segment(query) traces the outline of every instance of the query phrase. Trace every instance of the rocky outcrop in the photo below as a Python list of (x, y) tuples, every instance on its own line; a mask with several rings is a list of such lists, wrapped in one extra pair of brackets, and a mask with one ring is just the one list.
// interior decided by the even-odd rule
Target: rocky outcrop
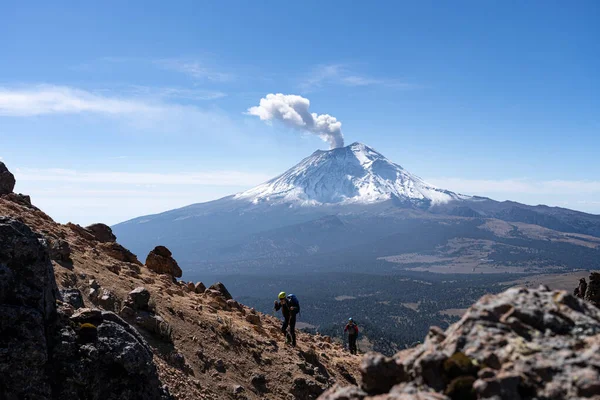
[(81, 305), (81, 298), (74, 291), (65, 291), (59, 295), (44, 238), (33, 233), (26, 225), (13, 219), (0, 217), (0, 397), (10, 399), (130, 399), (170, 399), (168, 393), (162, 388), (150, 349), (141, 336), (129, 325), (113, 313), (98, 310), (84, 309), (74, 312), (74, 307)]
[(59, 291), (60, 293), (60, 300), (72, 306), (76, 310), (84, 307), (83, 297), (81, 293), (78, 289), (64, 289)]
[(373, 353), (366, 354), (361, 366), (362, 382), (360, 388), (332, 388), (321, 396), (320, 400), (365, 399), (535, 399), (576, 399), (600, 396), (600, 309), (563, 291), (551, 291), (544, 286), (537, 289), (514, 288), (497, 295), (484, 296), (466, 312), (462, 319), (444, 332), (432, 326), (423, 344), (400, 352), (390, 358)]
[(88, 226), (85, 228), (92, 233), (96, 240), (103, 242), (116, 242), (116, 237), (113, 233), (111, 228), (104, 224), (100, 223), (96, 223)]
[(43, 243), (28, 227), (16, 220), (0, 217), (0, 339), (0, 392), (11, 398), (40, 398), (47, 399), (51, 397), (50, 383), (46, 374), (46, 364), (49, 352), (46, 328), (53, 324), (56, 318), (55, 300), (57, 295), (55, 279), (49, 258)]
[(112, 312), (88, 309), (81, 309), (69, 318), (58, 333), (60, 340), (53, 349), (52, 360), (54, 373), (51, 372), (53, 397), (57, 399), (92, 399), (96, 400), (113, 398), (117, 399), (170, 399), (168, 393), (163, 389), (154, 365), (152, 351), (138, 332)]
[(596, 306), (596, 307), (600, 307), (600, 273), (592, 272), (589, 278), (589, 283), (586, 290), (584, 298), (585, 300), (590, 302)]
[(205, 292), (206, 288), (203, 282), (197, 282), (194, 287), (195, 294), (196, 293), (201, 294)]
[(49, 248), (49, 252), (51, 259), (58, 262), (71, 263), (71, 250), (70, 246), (68, 242), (62, 239), (54, 238), (49, 238), (48, 241)]
[(207, 290), (212, 290), (216, 291), (227, 300), (233, 299), (232, 298), (232, 297), (228, 290), (226, 288), (224, 284), (220, 282), (217, 282), (209, 287)]
[(574, 291), (574, 295), (591, 303), (600, 308), (600, 273), (596, 272), (591, 272), (589, 279), (589, 285), (586, 281), (585, 278), (581, 278), (578, 287)]
[(3, 162), (0, 162), (0, 195), (9, 194), (13, 192), (16, 182), (14, 175), (10, 172)]
[(173, 257), (171, 252), (165, 246), (156, 246), (148, 255), (145, 264), (147, 268), (157, 273), (170, 275), (176, 278), (180, 278), (182, 275), (182, 271)]
[(143, 287), (138, 287), (129, 293), (120, 314), (123, 318), (132, 324), (165, 341), (169, 342), (172, 340), (171, 335), (171, 327), (161, 316), (156, 314), (149, 303), (150, 299), (150, 294), (148, 290)]

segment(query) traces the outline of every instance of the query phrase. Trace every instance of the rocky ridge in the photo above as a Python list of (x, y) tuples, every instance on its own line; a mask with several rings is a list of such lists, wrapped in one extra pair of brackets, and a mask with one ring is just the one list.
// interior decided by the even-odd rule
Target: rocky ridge
[[(40, 210), (22, 201), (11, 192), (0, 196), (0, 216), (6, 216), (0, 223), (0, 275), (0, 393), (11, 393), (8, 398), (71, 399), (83, 398), (132, 399), (314, 399), (333, 383), (356, 383), (360, 359), (347, 353), (327, 338), (300, 333), (296, 350), (285, 345), (277, 318), (259, 313), (237, 302), (220, 282), (207, 287), (204, 283), (177, 280), (180, 270), (168, 249), (159, 247), (149, 259), (160, 262), (142, 264), (137, 257), (115, 241), (110, 227), (100, 224), (84, 227), (74, 224), (58, 224)], [(37, 293), (21, 312), (15, 309), (15, 291), (29, 291), (33, 286)], [(17, 249), (19, 235), (5, 232), (27, 231), (28, 249), (21, 257)], [(101, 370), (120, 372), (106, 375)], [(84, 386), (95, 394), (84, 392)]]
[(361, 364), (361, 387), (334, 387), (321, 396), (321, 400), (393, 400), (491, 399), (500, 400), (539, 399), (600, 399), (600, 309), (564, 291), (552, 291), (543, 286), (537, 289), (513, 288), (500, 294), (485, 296), (470, 308), (461, 320), (444, 331), (436, 327), (431, 328), (423, 344), (400, 352), (389, 358), (373, 353), (367, 354)]
[(239, 304), (220, 282), (206, 288), (205, 283), (177, 281), (176, 262), (167, 248), (155, 248), (150, 265), (141, 263), (136, 256), (113, 240), (108, 226), (83, 227), (73, 224), (59, 224), (13, 192), (0, 195), (0, 232), (0, 392), (8, 398), (68, 399), (319, 399), (323, 400), (572, 399), (600, 399), (600, 310), (593, 305), (598, 292), (598, 275), (578, 287), (576, 296), (542, 287), (535, 289), (514, 288), (498, 295), (482, 297), (460, 320), (445, 331), (432, 326), (423, 344), (388, 357), (369, 352), (363, 359), (349, 354), (328, 338), (300, 333), (296, 350), (284, 344), (277, 319)]

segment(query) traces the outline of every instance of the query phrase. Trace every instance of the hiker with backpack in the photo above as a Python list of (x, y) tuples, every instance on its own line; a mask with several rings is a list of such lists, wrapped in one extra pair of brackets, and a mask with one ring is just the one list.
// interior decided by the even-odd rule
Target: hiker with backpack
[[(277, 311), (281, 308), (284, 319), (281, 329), (286, 338), (286, 341), (291, 341), (292, 346), (295, 347), (296, 343), (295, 327), (296, 323), (296, 316), (300, 311), (299, 301), (293, 293), (288, 295), (284, 292), (280, 292), (278, 296), (278, 301), (276, 300), (274, 304), (274, 310)], [(288, 337), (287, 331), (288, 325), (290, 332)]]
[(344, 329), (344, 332), (348, 332), (349, 349), (352, 355), (353, 354), (357, 354), (357, 348), (356, 343), (359, 330), (357, 325), (354, 321), (353, 318), (349, 318), (348, 322)]

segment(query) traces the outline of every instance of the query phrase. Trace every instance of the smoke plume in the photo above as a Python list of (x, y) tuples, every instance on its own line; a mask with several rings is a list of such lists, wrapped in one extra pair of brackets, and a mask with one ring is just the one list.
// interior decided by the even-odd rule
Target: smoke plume
[(327, 114), (319, 114), (309, 112), (310, 100), (297, 95), (286, 95), (279, 93), (277, 94), (269, 94), (260, 100), (259, 106), (255, 106), (248, 109), (248, 114), (258, 116), (261, 120), (269, 122), (275, 120), (279, 121), (294, 128), (317, 135), (324, 141), (328, 142), (331, 149), (344, 146), (344, 139), (341, 130), (341, 122), (334, 117)]

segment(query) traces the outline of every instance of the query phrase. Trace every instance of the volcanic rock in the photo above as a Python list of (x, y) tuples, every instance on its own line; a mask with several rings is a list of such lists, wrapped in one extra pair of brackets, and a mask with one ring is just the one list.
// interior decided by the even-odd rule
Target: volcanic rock
[[(47, 400), (70, 399), (172, 399), (164, 389), (159, 379), (151, 350), (141, 336), (129, 325), (113, 313), (103, 312), (99, 310), (81, 309), (72, 314), (72, 307), (63, 302), (57, 310), (58, 291), (51, 262), (43, 239), (22, 223), (10, 218), (0, 217), (0, 396), (7, 399), (32, 399)], [(63, 292), (63, 298), (74, 299), (73, 292)], [(76, 305), (80, 300), (72, 300)]]
[(116, 242), (116, 237), (113, 233), (111, 228), (105, 224), (99, 223), (98, 223), (87, 226), (85, 229), (89, 231), (94, 235), (95, 239), (101, 242)]
[(223, 283), (219, 282), (217, 282), (209, 287), (207, 290), (214, 290), (218, 292), (227, 300), (232, 299), (232, 297), (228, 290), (226, 288)]
[(182, 275), (182, 271), (173, 257), (171, 252), (165, 246), (156, 246), (148, 255), (145, 263), (146, 267), (155, 272), (161, 274), (165, 274), (173, 276), (175, 278), (180, 278)]
[(0, 162), (0, 195), (9, 194), (13, 192), (16, 181), (14, 176), (7, 168), (3, 162)]
[[(460, 321), (451, 326), (442, 334), (435, 331), (427, 336), (423, 344), (400, 352), (390, 358), (368, 354), (361, 367), (363, 391), (371, 395), (382, 393), (388, 397), (364, 397), (364, 399), (427, 399), (492, 399), (526, 399), (541, 398), (552, 400), (600, 396), (600, 385), (596, 384), (598, 371), (590, 366), (600, 366), (600, 309), (563, 291), (552, 291), (543, 286), (537, 289), (513, 288), (497, 295), (485, 295), (467, 311)], [(322, 395), (321, 400), (343, 399), (344, 389), (360, 400), (360, 392), (339, 388)], [(401, 397), (412, 393), (411, 397)]]
[(585, 293), (584, 299), (590, 302), (596, 306), (596, 307), (600, 307), (600, 273), (592, 272), (589, 278), (589, 284), (587, 285), (587, 289)]

